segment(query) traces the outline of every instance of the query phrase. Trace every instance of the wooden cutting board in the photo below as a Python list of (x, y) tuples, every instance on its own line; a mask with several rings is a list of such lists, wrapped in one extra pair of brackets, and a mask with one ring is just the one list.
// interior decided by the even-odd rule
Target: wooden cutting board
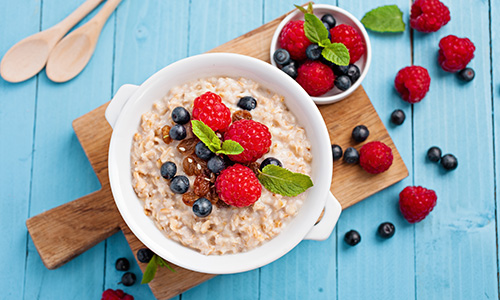
[[(26, 223), (28, 230), (45, 266), (50, 269), (55, 269), (118, 231), (122, 230), (131, 248), (134, 253), (145, 246), (133, 234), (124, 222), (115, 205), (109, 185), (107, 155), (112, 131), (104, 116), (107, 103), (75, 120), (73, 126), (76, 134), (102, 186), (101, 190), (55, 208), (28, 219)], [(368, 174), (358, 165), (348, 165), (341, 160), (334, 163), (334, 172), (331, 190), (344, 209), (397, 182), (408, 176), (408, 171), (385, 127), (372, 105), (363, 88), (359, 87), (350, 97), (340, 102), (319, 107), (327, 125), (332, 143), (340, 144), (343, 149), (352, 146), (358, 149), (363, 145), (354, 143), (351, 138), (352, 129), (357, 125), (364, 124), (370, 129), (370, 135), (367, 141), (381, 140), (393, 149), (394, 161), (390, 169), (382, 174), (374, 175)], [(229, 52), (247, 55), (269, 62), (269, 48), (273, 32), (286, 14), (246, 34), (216, 48), (208, 52)], [(211, 278), (215, 275), (194, 272), (172, 265), (177, 272), (173, 273), (164, 268), (160, 268), (155, 278), (149, 285), (154, 295), (159, 299), (169, 299)], [(138, 262), (143, 272), (147, 264)]]

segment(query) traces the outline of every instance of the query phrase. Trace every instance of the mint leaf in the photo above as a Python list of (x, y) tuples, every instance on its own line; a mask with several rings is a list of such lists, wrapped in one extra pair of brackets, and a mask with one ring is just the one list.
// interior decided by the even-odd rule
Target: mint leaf
[(298, 173), (295, 173), (281, 167), (273, 165), (268, 165), (263, 168), (263, 171), (259, 171), (258, 178), (261, 183), (265, 188), (274, 193), (280, 194), (286, 196), (296, 196), (314, 185), (310, 177), (306, 175)]
[(191, 121), (192, 125), (192, 130), (195, 135), (213, 152), (218, 152), (221, 148), (221, 142), (220, 140), (212, 129), (202, 122), (198, 120), (193, 120)]
[(326, 47), (322, 50), (322, 54), (324, 58), (333, 63), (340, 66), (345, 66), (349, 65), (350, 57), (349, 52), (345, 45), (341, 43), (332, 43)]
[(158, 256), (157, 257), (158, 265), (161, 267), (166, 267), (171, 271), (175, 273), (178, 272), (170, 266), (164, 259)]
[(317, 44), (326, 39), (328, 39), (328, 31), (320, 19), (314, 15), (307, 12), (304, 16), (305, 21), (304, 26), (304, 31), (307, 38), (313, 43)]
[(307, 10), (303, 7), (295, 4), (294, 6), (299, 10), (305, 14), (306, 12), (307, 14)]
[(158, 265), (157, 260), (157, 255), (153, 255), (153, 256), (147, 266), (142, 278), (141, 284), (143, 284), (148, 283), (152, 281), (156, 273)]
[(225, 140), (222, 145), (222, 149), (217, 151), (216, 153), (219, 154), (232, 155), (236, 155), (241, 153), (245, 150), (244, 149), (238, 142), (231, 140)]
[(405, 24), (402, 17), (403, 13), (398, 7), (397, 5), (386, 5), (374, 9), (365, 14), (361, 21), (365, 27), (373, 31), (380, 32), (403, 32), (405, 29)]
[(319, 45), (323, 47), (327, 47), (332, 44), (330, 40), (331, 39), (326, 38), (319, 42)]

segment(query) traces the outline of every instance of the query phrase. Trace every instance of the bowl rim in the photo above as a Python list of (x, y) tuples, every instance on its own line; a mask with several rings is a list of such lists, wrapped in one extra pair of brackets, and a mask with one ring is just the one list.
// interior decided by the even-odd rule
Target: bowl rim
[[(361, 22), (349, 12), (335, 5), (323, 4), (313, 4), (313, 10), (318, 9), (323, 9), (330, 10), (335, 13), (342, 14), (351, 20), (359, 29), (365, 41), (366, 47), (366, 60), (365, 65), (359, 79), (347, 90), (335, 95), (323, 97), (315, 97), (311, 96), (311, 98), (316, 104), (321, 105), (334, 103), (346, 98), (351, 94), (359, 87), (366, 76), (371, 65), (372, 55), (371, 43), (367, 31)], [(282, 20), (276, 29), (271, 40), (270, 53), (270, 61), (273, 66), (277, 67), (276, 63), (274, 62), (273, 55), (277, 47), (279, 36), (283, 28), (290, 20), (294, 19), (298, 15), (303, 13), (299, 10), (295, 9)]]

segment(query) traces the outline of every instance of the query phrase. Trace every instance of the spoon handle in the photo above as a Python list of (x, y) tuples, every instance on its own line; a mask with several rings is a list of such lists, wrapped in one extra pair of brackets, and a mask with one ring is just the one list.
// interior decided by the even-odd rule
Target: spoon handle
[(93, 21), (95, 20), (99, 25), (104, 26), (104, 25), (109, 17), (116, 8), (120, 3), (123, 0), (107, 0), (107, 1), (102, 8), (95, 16), (92, 20)]
[(53, 27), (58, 27), (61, 36), (58, 40), (61, 38), (72, 28), (80, 21), (99, 5), (103, 0), (87, 0), (74, 11), (59, 23)]

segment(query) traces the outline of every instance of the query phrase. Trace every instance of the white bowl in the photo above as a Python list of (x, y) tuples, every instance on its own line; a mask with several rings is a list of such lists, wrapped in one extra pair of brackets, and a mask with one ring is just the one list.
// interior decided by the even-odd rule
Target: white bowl
[[(106, 117), (113, 128), (109, 151), (109, 175), (112, 192), (117, 206), (123, 218), (134, 234), (151, 250), (168, 261), (187, 269), (205, 273), (221, 274), (242, 272), (260, 267), (277, 259), (289, 251), (305, 238), (319, 240), (328, 238), (341, 212), (340, 204), (329, 191), (332, 177), (332, 156), (329, 136), (324, 122), (316, 106), (302, 88), (291, 78), (276, 68), (260, 60), (242, 55), (222, 53), (214, 53), (195, 56), (181, 60), (166, 67), (149, 78), (141, 86), (125, 85), (121, 87), (107, 108)], [(297, 117), (301, 125), (305, 128), (312, 145), (312, 179), (315, 185), (308, 190), (303, 206), (295, 217), (278, 236), (258, 247), (243, 253), (215, 256), (207, 256), (169, 239), (157, 228), (152, 220), (144, 214), (142, 202), (138, 198), (131, 184), (131, 162), (130, 157), (132, 138), (139, 126), (141, 115), (151, 109), (154, 102), (164, 97), (172, 87), (198, 79), (211, 76), (222, 76), (245, 77), (255, 81), (275, 92), (284, 96), (287, 106)], [(321, 221), (315, 224), (325, 206), (325, 214)]]
[[(346, 91), (342, 91), (335, 87), (324, 95), (316, 97), (311, 97), (314, 102), (319, 105), (333, 103), (344, 99), (356, 90), (361, 84), (367, 73), (371, 63), (372, 52), (369, 37), (363, 25), (350, 13), (336, 6), (323, 4), (313, 4), (313, 13), (319, 18), (328, 13), (332, 14), (336, 18), (337, 25), (342, 24), (346, 24), (352, 26), (361, 34), (366, 46), (366, 52), (358, 61), (354, 63), (360, 70), (361, 74), (359, 79)], [(278, 26), (272, 38), (270, 50), (270, 59), (272, 64), (277, 67), (276, 63), (274, 62), (273, 55), (276, 49), (280, 48), (278, 38), (283, 28), (289, 21), (296, 20), (304, 20), (304, 15), (300, 10), (295, 10), (286, 17)]]

